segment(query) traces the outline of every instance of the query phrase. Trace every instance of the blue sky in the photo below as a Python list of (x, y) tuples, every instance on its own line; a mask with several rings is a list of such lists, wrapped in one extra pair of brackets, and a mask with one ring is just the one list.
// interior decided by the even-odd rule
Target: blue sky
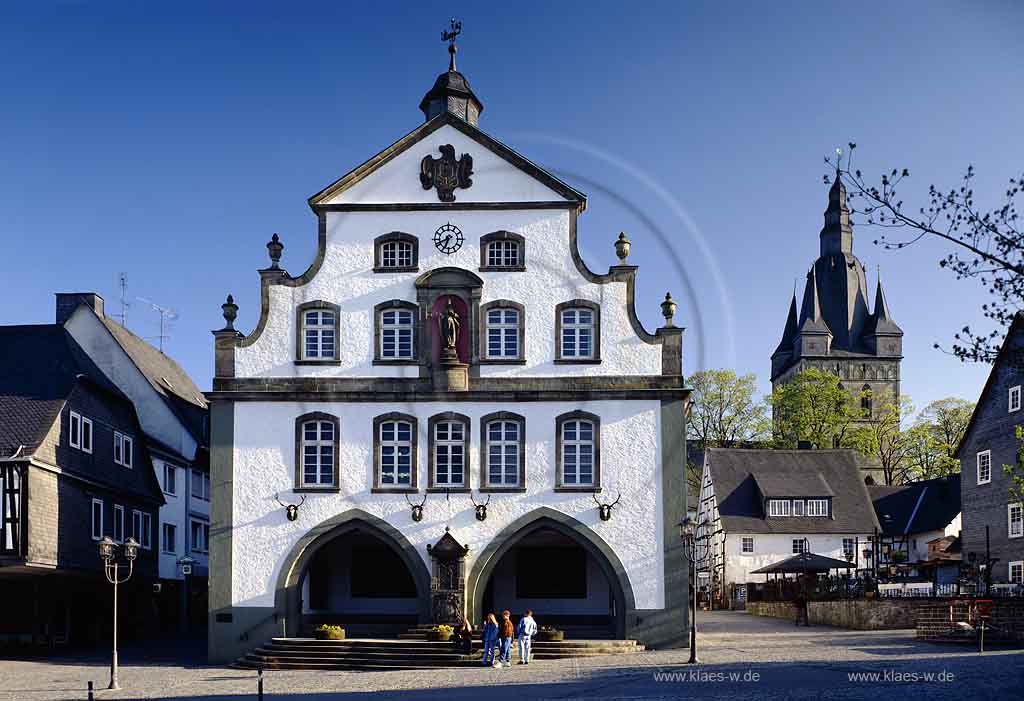
[[(453, 13), (465, 23), (458, 63), (485, 105), (480, 127), (589, 194), (589, 208), (579, 222), (585, 257), (596, 270), (615, 262), (611, 243), (621, 229), (629, 232), (640, 273), (637, 308), (649, 329), (659, 325), (659, 299), (670, 289), (681, 306), (676, 319), (687, 326), (687, 370), (726, 366), (757, 374), (767, 392), (769, 355), (777, 344), (795, 278), (802, 278), (816, 256), (826, 197), (822, 156), (850, 140), (858, 142), (857, 162), (868, 173), (909, 166), (906, 201), (922, 203), (929, 184), (955, 185), (967, 164), (976, 165), (978, 192), (998, 195), (1024, 162), (1024, 88), (1022, 84), (1024, 4), (1007, 2), (863, 2), (831, 10), (822, 3), (656, 3), (630, 8), (621, 2), (513, 3), (498, 9), (467, 3), (296, 4), (264, 3), (19, 3), (0, 9), (0, 228), (8, 253), (2, 267), (8, 292), (0, 301), (2, 323), (49, 323), (55, 291), (96, 290), (105, 296), (109, 314), (119, 312), (118, 273), (127, 271), (132, 301), (128, 326), (144, 337), (157, 335), (157, 315), (133, 298), (143, 297), (179, 311), (166, 348), (207, 389), (212, 371), (212, 329), (221, 325), (219, 304), (230, 291), (241, 306), (238, 327), (250, 331), (258, 316), (258, 268), (266, 265), (265, 243), (274, 231), (286, 242), (285, 266), (301, 272), (312, 258), (316, 225), (305, 199), (422, 122), (418, 102), (448, 61), (439, 33)], [(904, 390), (918, 406), (947, 395), (975, 398), (987, 372), (931, 349), (965, 323), (979, 323), (982, 291), (937, 269), (943, 249), (933, 242), (890, 253), (871, 244), (876, 232), (855, 228), (855, 251), (868, 268), (871, 288), (879, 264), (892, 312), (905, 331)]]

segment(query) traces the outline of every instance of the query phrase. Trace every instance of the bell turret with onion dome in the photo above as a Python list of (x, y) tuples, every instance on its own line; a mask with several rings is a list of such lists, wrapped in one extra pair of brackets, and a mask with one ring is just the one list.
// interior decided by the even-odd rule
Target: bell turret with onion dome
[(419, 106), (427, 121), (441, 114), (448, 112), (478, 127), (479, 116), (483, 109), (483, 105), (472, 90), (467, 79), (456, 68), (455, 56), (458, 50), (454, 40), (461, 32), (461, 22), (451, 19), (451, 29), (442, 32), (442, 41), (449, 41), (448, 50), (450, 57), (448, 70), (437, 77), (433, 86), (424, 96)]

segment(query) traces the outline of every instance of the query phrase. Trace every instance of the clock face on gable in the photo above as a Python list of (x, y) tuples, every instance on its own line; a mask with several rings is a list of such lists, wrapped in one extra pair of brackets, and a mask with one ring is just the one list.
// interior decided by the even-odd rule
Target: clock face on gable
[(449, 255), (459, 250), (463, 244), (464, 238), (462, 232), (457, 226), (447, 223), (437, 229), (433, 237), (434, 244), (439, 251)]

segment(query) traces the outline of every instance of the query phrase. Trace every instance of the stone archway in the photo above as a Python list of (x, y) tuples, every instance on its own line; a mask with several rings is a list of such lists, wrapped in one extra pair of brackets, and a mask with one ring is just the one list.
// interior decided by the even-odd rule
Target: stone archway
[(416, 587), (418, 603), (417, 617), (419, 622), (428, 622), (430, 618), (430, 574), (425, 562), (414, 546), (394, 527), (382, 519), (359, 509), (352, 509), (328, 519), (310, 529), (293, 547), (286, 558), (279, 573), (275, 596), (275, 607), (278, 615), (284, 617), (285, 635), (290, 636), (300, 636), (303, 618), (302, 605), (302, 583), (307, 570), (317, 552), (340, 537), (357, 532), (368, 533), (387, 545), (406, 565)]
[(607, 579), (615, 603), (614, 634), (616, 638), (626, 638), (626, 616), (636, 608), (633, 590), (624, 566), (609, 545), (587, 525), (568, 515), (547, 507), (541, 507), (521, 517), (500, 531), (489, 543), (475, 560), (468, 577), (466, 591), (470, 614), (475, 622), (482, 620), (484, 595), (489, 581), (502, 558), (521, 541), (532, 534), (548, 529), (567, 537), (585, 550), (597, 563)]

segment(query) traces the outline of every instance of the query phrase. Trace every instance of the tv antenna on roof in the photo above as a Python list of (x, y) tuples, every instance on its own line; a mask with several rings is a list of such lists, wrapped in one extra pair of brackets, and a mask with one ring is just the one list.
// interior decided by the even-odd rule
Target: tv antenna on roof
[(158, 337), (158, 348), (162, 353), (165, 339), (169, 337), (166, 332), (170, 322), (178, 318), (178, 312), (174, 309), (163, 307), (147, 299), (139, 297), (138, 300), (150, 306), (150, 308), (158, 313), (160, 317), (160, 332)]
[(120, 299), (120, 306), (121, 310), (120, 314), (114, 315), (123, 327), (127, 328), (127, 313), (131, 304), (128, 300), (127, 293), (127, 273), (122, 271), (119, 275)]

